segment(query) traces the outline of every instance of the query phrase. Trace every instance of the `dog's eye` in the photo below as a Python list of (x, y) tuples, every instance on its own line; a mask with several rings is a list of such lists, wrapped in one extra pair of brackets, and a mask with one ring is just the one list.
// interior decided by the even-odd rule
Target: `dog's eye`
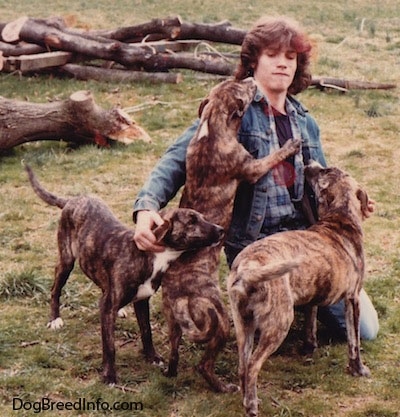
[(197, 217), (195, 215), (191, 215), (193, 216), (190, 216), (189, 221), (189, 225), (195, 225), (197, 222)]

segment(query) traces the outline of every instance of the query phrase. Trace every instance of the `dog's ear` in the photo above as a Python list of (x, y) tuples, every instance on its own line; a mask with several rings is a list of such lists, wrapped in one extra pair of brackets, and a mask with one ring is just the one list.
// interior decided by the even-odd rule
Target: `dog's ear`
[[(198, 130), (197, 136), (197, 140), (199, 140), (203, 138), (207, 138), (209, 135), (209, 133), (208, 118), (201, 120)], [(201, 116), (205, 107), (209, 102), (209, 101), (208, 97), (201, 102), (198, 112), (199, 112), (199, 116), (201, 119)]]
[(209, 102), (209, 99), (207, 98), (205, 98), (201, 103), (198, 110), (198, 114), (199, 118), (200, 118), (205, 107)]
[(197, 134), (197, 140), (202, 140), (200, 139), (205, 138), (209, 137), (209, 126), (208, 119), (204, 120), (203, 120), (199, 126)]
[(163, 240), (170, 228), (171, 224), (168, 220), (164, 220), (164, 222), (160, 225), (153, 229), (153, 232), (156, 238), (158, 243), (159, 243)]
[(360, 202), (362, 215), (364, 219), (370, 216), (371, 215), (371, 211), (369, 208), (369, 198), (367, 193), (363, 189), (359, 188), (356, 193), (357, 198)]

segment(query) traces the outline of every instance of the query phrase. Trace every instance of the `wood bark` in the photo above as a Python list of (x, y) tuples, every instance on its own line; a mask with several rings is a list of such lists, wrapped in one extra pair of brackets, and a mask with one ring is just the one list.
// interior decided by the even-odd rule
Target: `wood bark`
[(89, 91), (79, 91), (74, 93), (67, 100), (49, 103), (32, 103), (7, 99), (0, 97), (0, 150), (6, 150), (23, 143), (40, 140), (62, 140), (78, 144), (87, 143), (95, 143), (101, 146), (107, 146), (110, 139), (128, 143), (138, 139), (150, 141), (150, 136), (124, 112), (116, 107), (106, 111), (96, 104), (92, 95)]
[(169, 83), (176, 84), (182, 81), (183, 78), (181, 74), (164, 72), (158, 72), (128, 71), (120, 69), (111, 69), (92, 66), (86, 66), (74, 64), (67, 64), (59, 67), (59, 72), (66, 74), (80, 80), (90, 80), (120, 82), (147, 81), (153, 83)]
[[(182, 68), (224, 75), (230, 75), (233, 69), (232, 64), (223, 59), (195, 58), (191, 55), (182, 56), (178, 54), (158, 53), (151, 48), (124, 43), (119, 41), (89, 34), (85, 34), (65, 29), (59, 20), (49, 20), (27, 18), (16, 26), (19, 40), (37, 44), (52, 50), (61, 50), (94, 58), (110, 61), (114, 61), (124, 66), (149, 71), (165, 71), (172, 68)], [(4, 39), (4, 33), (9, 33), (7, 39), (16, 39), (16, 32), (6, 26), (1, 33)]]
[(134, 26), (118, 28), (114, 30), (92, 32), (104, 37), (126, 42), (137, 42), (146, 39), (146, 41), (163, 39), (176, 40), (199, 40), (208, 41), (238, 45), (242, 44), (246, 31), (244, 30), (232, 27), (231, 22), (225, 21), (215, 24), (207, 24), (183, 22), (179, 16), (178, 17), (159, 19), (154, 19), (148, 22)]
[(336, 89), (345, 92), (349, 90), (353, 90), (357, 89), (364, 90), (369, 90), (382, 89), (384, 90), (396, 88), (396, 84), (388, 83), (382, 83), (362, 81), (328, 77), (313, 77), (312, 80), (311, 85), (321, 90), (328, 89), (326, 88)]
[(4, 56), (12, 56), (31, 55), (46, 52), (46, 49), (43, 47), (35, 44), (27, 43), (23, 43), (13, 44), (0, 41), (0, 51), (2, 51)]

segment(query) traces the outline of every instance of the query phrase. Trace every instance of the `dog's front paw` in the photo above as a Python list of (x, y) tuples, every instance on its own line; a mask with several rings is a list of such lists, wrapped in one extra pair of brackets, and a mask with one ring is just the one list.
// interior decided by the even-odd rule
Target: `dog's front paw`
[(103, 383), (110, 386), (111, 387), (115, 386), (115, 385), (117, 382), (117, 380), (115, 372), (105, 372), (102, 377), (103, 381)]
[(285, 142), (285, 143), (281, 149), (287, 156), (290, 156), (295, 154), (299, 152), (301, 148), (301, 140), (299, 139), (289, 139), (289, 140)]
[(163, 371), (163, 375), (169, 378), (172, 378), (177, 377), (178, 371), (177, 373), (177, 369), (169, 367)]
[(151, 352), (149, 353), (148, 351), (144, 350), (142, 352), (144, 356), (146, 362), (161, 368), (163, 368), (165, 364), (163, 359), (162, 356), (157, 353), (154, 349), (150, 349)]
[(117, 314), (119, 318), (126, 318), (128, 317), (128, 313), (126, 309), (124, 308), (120, 308), (122, 309), (119, 309)]
[(57, 330), (61, 329), (64, 325), (64, 323), (61, 317), (57, 317), (57, 318), (47, 323), (47, 328), (49, 328), (53, 330)]
[(317, 343), (306, 341), (304, 341), (302, 346), (300, 350), (301, 355), (306, 356), (311, 356), (316, 351), (318, 347)]
[(153, 358), (152, 365), (154, 365), (160, 368), (164, 368), (165, 364), (165, 363), (162, 357), (157, 355), (157, 356)]

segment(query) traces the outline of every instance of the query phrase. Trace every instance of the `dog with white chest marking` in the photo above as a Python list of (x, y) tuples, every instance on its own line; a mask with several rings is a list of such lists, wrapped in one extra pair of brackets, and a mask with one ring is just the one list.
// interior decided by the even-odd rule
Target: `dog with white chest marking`
[[(239, 352), (239, 375), (246, 417), (258, 416), (257, 381), (259, 371), (268, 357), (277, 350), (286, 337), (294, 318), (294, 306), (307, 305), (305, 348), (310, 351), (317, 348), (316, 325), (317, 306), (328, 306), (344, 299), (349, 358), (348, 371), (355, 376), (370, 376), (370, 371), (363, 363), (360, 356), (359, 303), (359, 294), (363, 284), (365, 267), (363, 244), (362, 222), (369, 214), (367, 194), (352, 177), (337, 168), (324, 168), (314, 162), (305, 168), (305, 174), (313, 188), (318, 201), (318, 222), (306, 230), (286, 231), (269, 236), (249, 245), (234, 260), (228, 280), (228, 289)], [(258, 332), (258, 343), (254, 336)]]
[(141, 334), (144, 355), (147, 361), (159, 363), (161, 359), (153, 346), (149, 315), (149, 299), (160, 286), (162, 275), (174, 261), (186, 251), (195, 251), (206, 246), (219, 244), (223, 236), (223, 228), (205, 220), (201, 214), (191, 209), (167, 209), (160, 212), (164, 222), (154, 230), (155, 236), (167, 249), (161, 253), (156, 253), (140, 251), (134, 242), (134, 230), (127, 227), (117, 220), (105, 203), (96, 198), (85, 196), (66, 198), (57, 197), (44, 189), (38, 181), (30, 167), (25, 166), (31, 184), (36, 194), (48, 204), (62, 209), (58, 232), (58, 260), (55, 270), (55, 278), (51, 293), (51, 320), (48, 326), (56, 330), (64, 325), (60, 315), (60, 300), (61, 292), (77, 260), (82, 270), (102, 291), (100, 303), (101, 328), (103, 351), (103, 378), (106, 383), (116, 383), (114, 330), (118, 310), (129, 303), (133, 303)]

